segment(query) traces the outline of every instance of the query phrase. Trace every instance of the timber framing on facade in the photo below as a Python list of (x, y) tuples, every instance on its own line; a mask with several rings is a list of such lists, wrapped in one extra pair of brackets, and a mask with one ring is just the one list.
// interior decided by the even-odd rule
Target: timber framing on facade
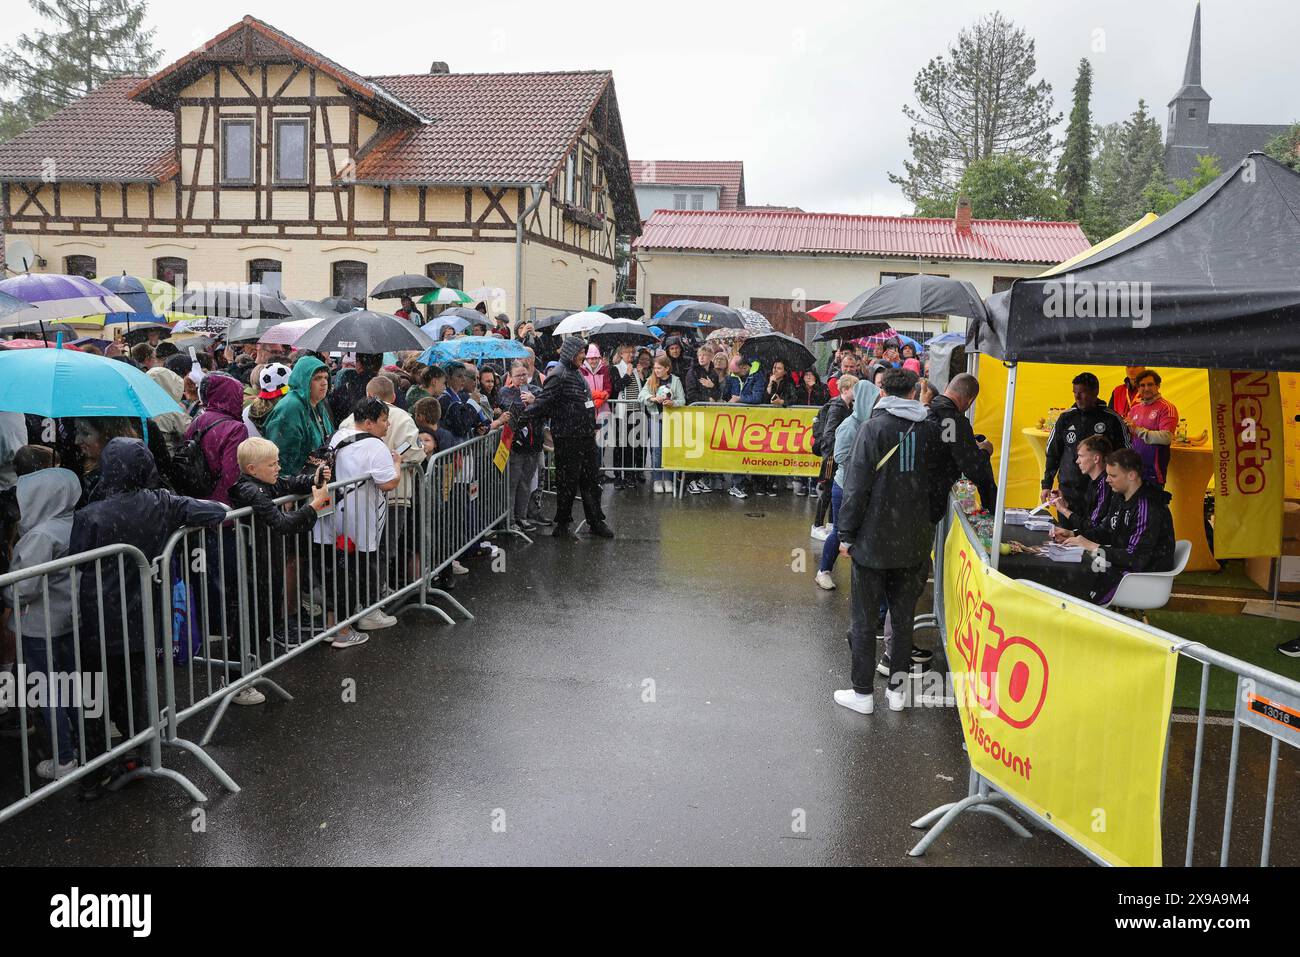
[(16, 235), (146, 240), (207, 239), (468, 244), (513, 243), (521, 217), (525, 241), (612, 266), (618, 236), (635, 236), (640, 230), (612, 76), (609, 72), (465, 75), (443, 73), (364, 78), (257, 19), (246, 17), (206, 44), (152, 76), (116, 79), (0, 148), (4, 231)]

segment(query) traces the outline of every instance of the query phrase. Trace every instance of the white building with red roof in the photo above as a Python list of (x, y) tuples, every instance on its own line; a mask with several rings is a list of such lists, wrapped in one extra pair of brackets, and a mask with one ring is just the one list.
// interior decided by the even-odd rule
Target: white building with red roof
[(616, 235), (636, 235), (640, 228), (612, 74), (604, 71), (464, 75), (445, 72), (364, 78), (259, 19), (247, 17), (154, 75), (115, 79), (0, 147), (3, 231), (30, 242), (48, 271), (106, 275), (123, 271), (190, 283), (261, 281), (279, 285), (291, 297), (360, 296), (389, 274), (420, 272), (458, 288), (497, 287), (508, 292), (503, 308), (514, 317), (530, 305), (577, 308), (614, 298)]

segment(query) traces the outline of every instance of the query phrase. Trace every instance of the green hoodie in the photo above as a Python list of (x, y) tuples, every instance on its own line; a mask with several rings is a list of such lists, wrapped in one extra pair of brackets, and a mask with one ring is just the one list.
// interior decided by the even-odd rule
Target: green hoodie
[(305, 356), (295, 362), (289, 380), (290, 391), (274, 407), (263, 426), (263, 434), (279, 448), (281, 472), (289, 477), (301, 472), (311, 451), (326, 444), (333, 431), (326, 400), (322, 400), (313, 411), (310, 402), (310, 385), (313, 374), (327, 366), (314, 356)]

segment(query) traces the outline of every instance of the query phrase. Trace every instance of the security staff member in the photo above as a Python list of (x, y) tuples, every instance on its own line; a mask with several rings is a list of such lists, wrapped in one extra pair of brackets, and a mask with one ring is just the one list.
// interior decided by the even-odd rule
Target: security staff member
[(1054, 478), (1059, 486), (1061, 494), (1071, 512), (1084, 512), (1091, 479), (1080, 471), (1077, 461), (1077, 444), (1088, 436), (1103, 436), (1109, 441), (1111, 449), (1127, 448), (1130, 444), (1123, 419), (1099, 400), (1099, 380), (1092, 373), (1082, 372), (1073, 379), (1074, 406), (1059, 417), (1049, 439), (1046, 452), (1046, 465), (1041, 485), (1040, 501), (1045, 502), (1049, 500)]
[(600, 463), (595, 437), (597, 430), (594, 400), (578, 368), (586, 344), (579, 338), (573, 335), (565, 339), (560, 349), (560, 365), (544, 381), (541, 395), (523, 412), (512, 411), (506, 415), (515, 429), (535, 420), (549, 419), (555, 449), (557, 488), (557, 504), (553, 536), (559, 538), (578, 538), (571, 528), (573, 499), (581, 493), (585, 517), (592, 534), (604, 538), (614, 538), (614, 532), (606, 522), (600, 500)]

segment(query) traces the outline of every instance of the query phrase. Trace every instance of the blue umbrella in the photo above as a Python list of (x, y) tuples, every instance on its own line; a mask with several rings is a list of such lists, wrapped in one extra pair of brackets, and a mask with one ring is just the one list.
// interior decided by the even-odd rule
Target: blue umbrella
[(694, 302), (691, 300), (685, 299), (669, 301), (655, 313), (652, 319), (656, 320), (661, 319), (666, 317), (678, 307), (685, 303)]
[(100, 284), (124, 301), (130, 307), (131, 313), (109, 313), (105, 323), (136, 321), (138, 315), (153, 320), (158, 318), (153, 300), (142, 281), (136, 277), (124, 275), (113, 275), (105, 278)]
[(483, 337), (468, 337), (437, 343), (420, 355), (419, 360), (422, 364), (431, 365), (450, 361), (511, 359), (529, 357), (528, 349), (515, 340), (506, 340), (491, 336)]
[(441, 315), (428, 322), (422, 327), (435, 341), (439, 340), (444, 326), (451, 326), (458, 335), (469, 327), (470, 323), (467, 319), (457, 316), (451, 316), (444, 319)]
[(177, 403), (156, 383), (143, 372), (124, 362), (83, 352), (63, 349), (34, 349), (0, 353), (0, 411), (34, 414), (54, 418), (77, 416), (119, 416), (145, 419), (166, 413), (182, 411)]

